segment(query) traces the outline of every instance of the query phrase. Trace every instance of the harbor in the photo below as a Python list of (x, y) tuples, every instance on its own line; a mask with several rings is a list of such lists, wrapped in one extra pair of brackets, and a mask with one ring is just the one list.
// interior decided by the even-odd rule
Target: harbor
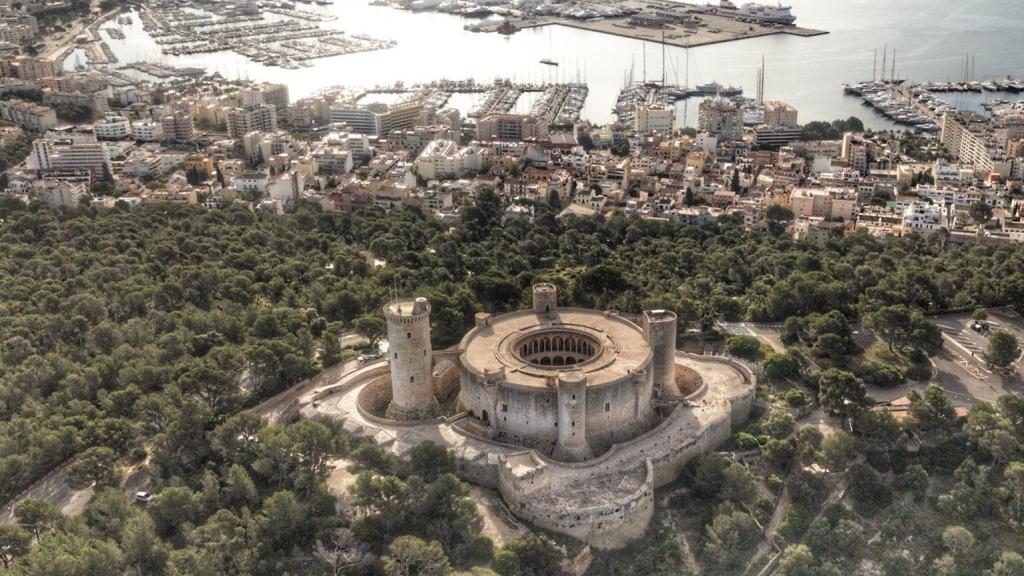
[(294, 69), (311, 66), (310, 60), (391, 48), (396, 42), (358, 34), (349, 35), (340, 30), (320, 28), (320, 23), (335, 20), (333, 15), (297, 10), (287, 5), (269, 7), (264, 11), (272, 17), (265, 16), (256, 2), (249, 2), (241, 7), (223, 4), (204, 4), (201, 9), (191, 5), (186, 9), (175, 5), (145, 8), (141, 13), (144, 28), (167, 55), (188, 55), (232, 51), (264, 65)]
[(573, 122), (579, 120), (589, 92), (588, 86), (583, 83), (517, 83), (507, 79), (497, 79), (492, 84), (478, 83), (474, 80), (454, 81), (444, 80), (421, 84), (407, 85), (400, 83), (388, 86), (378, 86), (362, 91), (356, 91), (345, 88), (331, 88), (328, 92), (347, 94), (352, 101), (361, 103), (384, 99), (394, 102), (416, 101), (422, 103), (428, 111), (437, 111), (449, 105), (453, 95), (476, 95), (476, 102), (461, 111), (471, 122), (493, 114), (527, 113), (542, 119), (549, 126), (571, 127)]
[[(628, 0), (620, 3), (589, 2), (570, 4), (568, 8), (559, 9), (556, 5), (546, 3), (532, 9), (486, 9), (489, 13), (504, 15), (500, 18), (465, 24), (465, 29), (474, 32), (513, 34), (521, 30), (557, 25), (686, 48), (781, 34), (803, 37), (823, 36), (829, 32), (759, 18), (755, 16), (745, 17), (702, 6), (662, 0), (647, 1)], [(475, 11), (476, 7), (463, 5), (463, 10)]]
[[(940, 130), (943, 115), (957, 110), (962, 107), (937, 94), (972, 94), (986, 93), (1010, 95), (1024, 93), (1024, 80), (1007, 77), (1002, 80), (954, 82), (915, 82), (900, 80), (877, 80), (844, 86), (845, 93), (862, 99), (863, 103), (879, 114), (902, 126), (925, 132), (936, 132)], [(981, 108), (994, 115), (1013, 113), (1024, 109), (1024, 99), (1015, 101), (995, 99), (980, 103)]]
[[(414, 11), (372, 5), (366, 0), (336, 0), (332, 6), (293, 3), (295, 9), (336, 18), (318, 25), (321, 29), (398, 40), (392, 48), (308, 60), (309, 65), (290, 68), (268, 65), (231, 50), (191, 54), (167, 54), (143, 26), (138, 10), (129, 13), (135, 24), (121, 26), (127, 40), (104, 39), (122, 63), (143, 62), (202, 68), (229, 78), (289, 83), (294, 97), (314, 94), (335, 83), (364, 87), (392, 84), (399, 79), (409, 83), (428, 83), (435, 78), (474, 78), (486, 84), (501, 76), (522, 83), (554, 83), (581, 80), (590, 87), (582, 117), (598, 123), (614, 122), (613, 108), (632, 60), (639, 70), (643, 41), (559, 25), (522, 30), (510, 35), (472, 33), (463, 28), (483, 20), (434, 10)], [(831, 30), (828, 35), (808, 39), (781, 34), (689, 48), (690, 57), (701, 66), (693, 68), (691, 86), (716, 81), (745, 88), (752, 94), (757, 63), (767, 54), (767, 97), (784, 99), (798, 107), (804, 120), (827, 120), (859, 115), (870, 129), (889, 130), (898, 125), (882, 115), (868, 114), (859, 98), (844, 97), (838, 87), (847, 81), (872, 78), (871, 47), (893, 41), (864, 13), (851, 9), (832, 11), (809, 0), (793, 0), (793, 12), (800, 26)], [(915, 53), (906, 45), (928, 41), (927, 34), (912, 26), (898, 42), (901, 75), (913, 78), (956, 81), (964, 52), (977, 51), (977, 79), (982, 82), (1005, 77), (1008, 72), (1020, 78), (1019, 58), (986, 47), (994, 41), (985, 35), (959, 35), (948, 38), (926, 54)], [(654, 65), (653, 47), (664, 32), (669, 63), (679, 62), (679, 86), (684, 84), (681, 71), (687, 49), (671, 45), (673, 30), (652, 29), (647, 49)], [(949, 27), (963, 18), (944, 0), (929, 10), (930, 17)], [(969, 109), (981, 112), (982, 99), (1016, 99), (999, 93), (970, 92), (960, 99)], [(920, 14), (910, 10), (884, 8), (880, 0), (868, 0), (874, 12), (884, 11), (898, 21), (916, 21)], [(266, 11), (268, 2), (260, 5), (268, 22), (286, 18)], [(1004, 20), (992, 17), (988, 30), (1002, 30)], [(432, 35), (418, 36), (413, 32), (423, 26), (432, 29)], [(994, 11), (1004, 0), (984, 0)], [(859, 69), (839, 64), (848, 60), (861, 62)], [(194, 3), (178, 1), (177, 6), (191, 8)], [(542, 64), (543, 59), (554, 60), (559, 66)], [(205, 12), (206, 3), (193, 5)], [(510, 6), (488, 6), (502, 11)]]

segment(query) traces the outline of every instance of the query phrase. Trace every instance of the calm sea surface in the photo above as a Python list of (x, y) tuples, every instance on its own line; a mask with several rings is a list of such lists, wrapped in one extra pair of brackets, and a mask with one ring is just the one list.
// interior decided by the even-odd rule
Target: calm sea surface
[[(828, 35), (806, 38), (779, 35), (689, 49), (689, 80), (691, 85), (713, 81), (744, 87), (748, 96), (754, 96), (756, 72), (763, 56), (766, 63), (766, 98), (785, 100), (798, 108), (802, 122), (858, 115), (875, 128), (891, 126), (854, 98), (843, 96), (841, 84), (872, 79), (873, 52), (885, 45), (896, 50), (896, 76), (918, 80), (960, 80), (965, 55), (972, 54), (976, 79), (1024, 76), (1024, 0), (791, 0), (799, 25), (831, 31)], [(600, 124), (611, 121), (614, 101), (630, 70), (638, 81), (644, 74), (644, 51), (647, 79), (661, 79), (663, 66), (661, 46), (620, 37), (556, 26), (522, 31), (510, 36), (465, 32), (463, 17), (437, 13), (416, 13), (369, 5), (366, 0), (338, 0), (331, 9), (339, 18), (321, 26), (338, 28), (348, 32), (398, 40), (396, 48), (315, 60), (313, 67), (294, 70), (263, 66), (230, 52), (173, 57), (163, 55), (136, 18), (122, 41), (104, 36), (122, 62), (148, 61), (204, 67), (228, 77), (287, 83), (293, 100), (332, 85), (360, 86), (472, 78), (482, 82), (504, 77), (522, 81), (586, 81), (591, 90), (582, 116)], [(669, 81), (685, 82), (687, 50), (669, 47), (663, 64)], [(949, 94), (946, 100), (963, 107), (975, 108), (985, 99), (1024, 97), (986, 94), (957, 96)], [(691, 101), (679, 124), (694, 125), (696, 101)], [(557, 68), (539, 63), (545, 57), (560, 62)]]

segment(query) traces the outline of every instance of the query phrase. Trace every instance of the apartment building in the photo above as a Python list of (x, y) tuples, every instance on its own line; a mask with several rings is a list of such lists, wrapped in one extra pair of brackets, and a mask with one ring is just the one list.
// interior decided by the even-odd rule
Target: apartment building
[(790, 208), (796, 218), (820, 218), (833, 221), (839, 220), (848, 221), (853, 221), (857, 204), (856, 193), (851, 190), (835, 188), (814, 189), (796, 188), (790, 194)]
[(717, 136), (722, 140), (741, 140), (743, 135), (743, 111), (732, 101), (725, 98), (709, 98), (701, 102), (698, 112), (698, 130), (708, 132)]
[(95, 175), (102, 172), (109, 163), (109, 154), (105, 143), (81, 136), (56, 139), (50, 138), (38, 139), (33, 142), (33, 150), (28, 159), (27, 163), (30, 168), (45, 172), (52, 171), (88, 171)]
[(269, 104), (256, 104), (247, 106), (228, 109), (226, 115), (228, 135), (232, 138), (239, 139), (251, 132), (272, 132), (277, 130), (277, 115), (276, 106)]
[(671, 104), (645, 104), (636, 104), (634, 118), (634, 130), (643, 133), (656, 132), (667, 133), (671, 133), (674, 127), (675, 119), (675, 107)]
[(58, 120), (55, 112), (52, 108), (40, 105), (33, 102), (17, 99), (0, 101), (0, 118), (27, 130), (36, 131), (44, 131), (58, 125)]
[(130, 121), (122, 116), (112, 115), (104, 118), (94, 124), (94, 133), (99, 140), (120, 140), (127, 139), (132, 133), (132, 129)]

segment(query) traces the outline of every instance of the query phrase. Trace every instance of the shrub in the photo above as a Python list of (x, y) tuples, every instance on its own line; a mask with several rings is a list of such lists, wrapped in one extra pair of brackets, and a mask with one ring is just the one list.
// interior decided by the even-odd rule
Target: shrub
[(796, 389), (791, 389), (783, 394), (783, 399), (790, 407), (797, 407), (805, 405), (807, 402), (807, 396), (802, 390)]
[(926, 364), (915, 364), (908, 368), (904, 373), (905, 378), (911, 380), (921, 382), (925, 382), (930, 380), (932, 375), (932, 371), (930, 366)]
[(760, 446), (758, 439), (752, 434), (745, 432), (739, 432), (734, 439), (733, 443), (737, 451), (743, 452), (758, 449)]
[(882, 388), (891, 388), (905, 384), (905, 376), (895, 367), (887, 364), (876, 362), (868, 362), (855, 369), (855, 374), (864, 381), (866, 385)]
[(799, 376), (799, 365), (795, 358), (789, 353), (771, 353), (766, 358), (763, 364), (765, 374), (768, 379), (772, 381), (781, 381)]
[(726, 344), (729, 353), (735, 356), (748, 359), (756, 358), (760, 350), (760, 343), (754, 336), (740, 335), (738, 336), (733, 336), (727, 339)]

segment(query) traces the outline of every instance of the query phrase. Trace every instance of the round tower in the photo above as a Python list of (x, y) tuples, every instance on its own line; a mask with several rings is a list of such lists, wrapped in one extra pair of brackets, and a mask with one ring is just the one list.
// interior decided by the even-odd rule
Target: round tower
[(540, 314), (553, 312), (557, 310), (557, 289), (555, 285), (548, 283), (540, 283), (533, 286), (533, 308), (535, 312)]
[(556, 459), (567, 461), (581, 461), (593, 458), (593, 454), (586, 437), (586, 392), (587, 380), (585, 375), (579, 370), (559, 371), (557, 380), (558, 426), (557, 442), (553, 454)]
[(653, 386), (664, 394), (678, 397), (681, 393), (675, 381), (675, 350), (677, 327), (677, 316), (674, 312), (667, 310), (646, 310), (643, 315), (643, 325), (645, 338), (653, 353)]
[(439, 406), (433, 394), (432, 357), (430, 334), (430, 306), (425, 298), (417, 298), (413, 300), (395, 300), (385, 305), (383, 309), (387, 324), (392, 396), (392, 400), (387, 409), (387, 418), (399, 420), (415, 420), (435, 417), (439, 412)]

